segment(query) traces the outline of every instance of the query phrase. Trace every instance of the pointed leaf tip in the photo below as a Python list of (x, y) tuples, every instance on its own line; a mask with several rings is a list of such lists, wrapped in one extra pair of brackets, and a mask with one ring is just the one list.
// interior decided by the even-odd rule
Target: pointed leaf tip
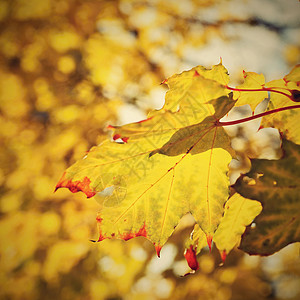
[(72, 181), (72, 179), (66, 179), (66, 172), (64, 172), (61, 178), (57, 184), (54, 192), (58, 190), (60, 188), (67, 188), (73, 193), (80, 192), (80, 191), (86, 194), (87, 198), (89, 198), (93, 197), (96, 193), (90, 186), (91, 180), (86, 176), (81, 180)]
[(184, 255), (190, 268), (195, 271), (199, 269), (199, 264), (197, 260), (196, 252), (193, 248), (193, 245), (190, 245), (190, 247), (186, 249)]
[(207, 243), (210, 251), (211, 253), (211, 249), (213, 237), (211, 234), (207, 234), (206, 236), (207, 240)]
[(193, 76), (194, 77), (199, 77), (200, 75), (197, 71), (196, 69)]
[(159, 245), (155, 245), (156, 253), (158, 257), (159, 259), (160, 257), (160, 253), (162, 248), (163, 247)]
[(224, 264), (227, 256), (226, 250), (222, 250), (224, 251), (220, 252), (221, 258), (223, 262)]

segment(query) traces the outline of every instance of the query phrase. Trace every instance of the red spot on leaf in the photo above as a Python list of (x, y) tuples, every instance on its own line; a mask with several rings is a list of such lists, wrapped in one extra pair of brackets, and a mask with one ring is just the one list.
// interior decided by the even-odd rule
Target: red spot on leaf
[(258, 129), (258, 131), (264, 128), (261, 124)]
[(98, 217), (97, 215), (96, 220), (100, 225), (103, 219), (99, 216)]
[(130, 137), (123, 137), (122, 139), (124, 143), (127, 143), (129, 138)]
[(103, 240), (107, 238), (103, 235), (102, 235), (101, 231), (99, 235), (98, 242), (104, 241)]
[(103, 220), (99, 215), (98, 217), (97, 215), (96, 220), (98, 224), (99, 231), (99, 235), (98, 242), (102, 241), (103, 240), (107, 238), (103, 235), (101, 230), (100, 227)]
[(199, 269), (199, 263), (198, 263), (195, 250), (194, 250), (192, 245), (190, 245), (190, 247), (185, 251), (184, 255), (190, 268), (195, 271)]
[(81, 191), (86, 194), (87, 198), (89, 198), (93, 197), (96, 193), (90, 186), (91, 181), (86, 175), (83, 179), (83, 180), (72, 181), (72, 179), (65, 179), (66, 173), (65, 171), (63, 175), (57, 184), (55, 190), (55, 191), (60, 188), (67, 188), (73, 193), (75, 193)]
[(116, 127), (112, 125), (108, 125), (107, 128), (108, 129), (115, 129)]
[(135, 234), (131, 232), (127, 233), (125, 233), (121, 235), (120, 234), (120, 238), (126, 241), (135, 237)]
[(161, 253), (162, 246), (158, 245), (155, 245), (156, 252), (158, 257), (160, 258), (160, 251)]
[(199, 77), (200, 75), (197, 71), (196, 69), (193, 76), (194, 77)]
[(211, 234), (207, 234), (206, 236), (207, 240), (207, 243), (210, 251), (211, 253), (211, 247), (213, 238)]
[(227, 256), (227, 254), (225, 250), (224, 249), (221, 253), (221, 258), (223, 262), (224, 264)]
[(160, 84), (162, 85), (163, 84), (167, 83), (168, 79), (164, 79)]
[(121, 235), (120, 234), (120, 238), (126, 241), (135, 237), (141, 236), (146, 237), (147, 237), (147, 234), (145, 222), (144, 225), (140, 228), (138, 232), (133, 232), (125, 233)]
[(243, 77), (246, 78), (247, 76), (246, 72), (247, 71), (243, 70)]
[(136, 236), (142, 236), (147, 237), (147, 233), (145, 224), (144, 222), (143, 228), (142, 226), (138, 232), (137, 232)]

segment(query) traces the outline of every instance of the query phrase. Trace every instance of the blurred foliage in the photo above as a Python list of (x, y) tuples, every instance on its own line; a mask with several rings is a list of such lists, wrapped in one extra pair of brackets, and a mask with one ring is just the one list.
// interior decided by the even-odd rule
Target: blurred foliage
[[(0, 166), (0, 299), (204, 299), (262, 299), (266, 298), (295, 299), (299, 296), (299, 251), (295, 245), (272, 257), (273, 261), (248, 257), (237, 251), (230, 255), (224, 267), (218, 267), (220, 260), (217, 253), (208, 254), (206, 249), (200, 259), (200, 271), (195, 275), (179, 277), (188, 270), (180, 247), (191, 228), (192, 222), (187, 216), (162, 252), (162, 259), (156, 258), (151, 244), (140, 238), (126, 242), (116, 241), (104, 241), (99, 244), (90, 243), (88, 238), (96, 238), (95, 212), (98, 205), (94, 200), (88, 200), (82, 195), (70, 195), (66, 190), (53, 194), (54, 187), (63, 170), (86, 153), (91, 146), (101, 142), (107, 124), (121, 122), (120, 111), (128, 112), (138, 107), (142, 116), (148, 109), (162, 105), (158, 100), (165, 89), (158, 84), (165, 78), (176, 72), (183, 66), (187, 51), (192, 47), (202, 45), (213, 37), (224, 38), (224, 34), (219, 28), (226, 23), (244, 23), (250, 26), (252, 21), (246, 18), (236, 19), (227, 14), (222, 14), (222, 20), (212, 23), (191, 17), (217, 3), (230, 3), (225, 0), (158, 1), (34, 0), (0, 0)], [(299, 57), (299, 45), (291, 43), (285, 53), (288, 62), (294, 65)], [(239, 133), (237, 139), (243, 139)], [(275, 28), (275, 33), (281, 32)]]

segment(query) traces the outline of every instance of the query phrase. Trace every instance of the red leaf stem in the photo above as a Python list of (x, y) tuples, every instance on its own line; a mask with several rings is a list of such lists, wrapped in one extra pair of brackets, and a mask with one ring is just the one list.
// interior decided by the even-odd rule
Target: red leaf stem
[(259, 89), (245, 89), (235, 88), (227, 86), (224, 86), (228, 89), (234, 91), (242, 91), (240, 92), (247, 91), (249, 92), (254, 91), (267, 91), (281, 94), (287, 97), (294, 102), (297, 102), (294, 99), (292, 94), (290, 95), (285, 93), (281, 91), (275, 90), (273, 88), (269, 88), (263, 87)]
[(282, 111), (293, 109), (300, 108), (300, 105), (295, 105), (291, 106), (283, 107), (271, 110), (255, 115), (245, 118), (233, 121), (223, 122), (217, 120), (215, 124), (217, 126), (227, 126), (240, 124), (246, 122), (251, 121), (255, 119), (263, 117), (267, 115), (268, 115)]

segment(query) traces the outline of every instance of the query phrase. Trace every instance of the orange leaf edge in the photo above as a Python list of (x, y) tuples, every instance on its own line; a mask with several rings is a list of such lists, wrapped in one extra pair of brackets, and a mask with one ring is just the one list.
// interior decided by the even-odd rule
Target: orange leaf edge
[(211, 253), (211, 249), (213, 237), (211, 234), (207, 234), (206, 236), (207, 240), (207, 243), (210, 251)]
[(54, 192), (55, 192), (60, 188), (67, 188), (73, 193), (80, 192), (78, 191), (84, 192), (88, 199), (89, 198), (93, 197), (96, 193), (90, 186), (91, 181), (86, 175), (83, 179), (83, 180), (72, 181), (72, 179), (67, 179), (65, 178), (66, 174), (66, 172), (64, 172), (61, 178), (57, 184)]
[[(122, 234), (118, 233), (111, 233), (110, 236), (104, 235), (100, 227), (103, 219), (99, 216), (98, 215), (96, 219), (98, 223), (99, 233), (99, 237), (97, 241), (98, 242), (100, 242), (106, 239), (120, 239), (126, 241), (136, 237), (142, 236), (146, 238), (148, 238), (147, 230), (146, 228), (146, 224), (144, 223), (142, 227), (136, 232), (127, 232)], [(154, 244), (156, 251), (158, 257), (160, 257), (160, 252), (162, 248), (162, 246)]]

